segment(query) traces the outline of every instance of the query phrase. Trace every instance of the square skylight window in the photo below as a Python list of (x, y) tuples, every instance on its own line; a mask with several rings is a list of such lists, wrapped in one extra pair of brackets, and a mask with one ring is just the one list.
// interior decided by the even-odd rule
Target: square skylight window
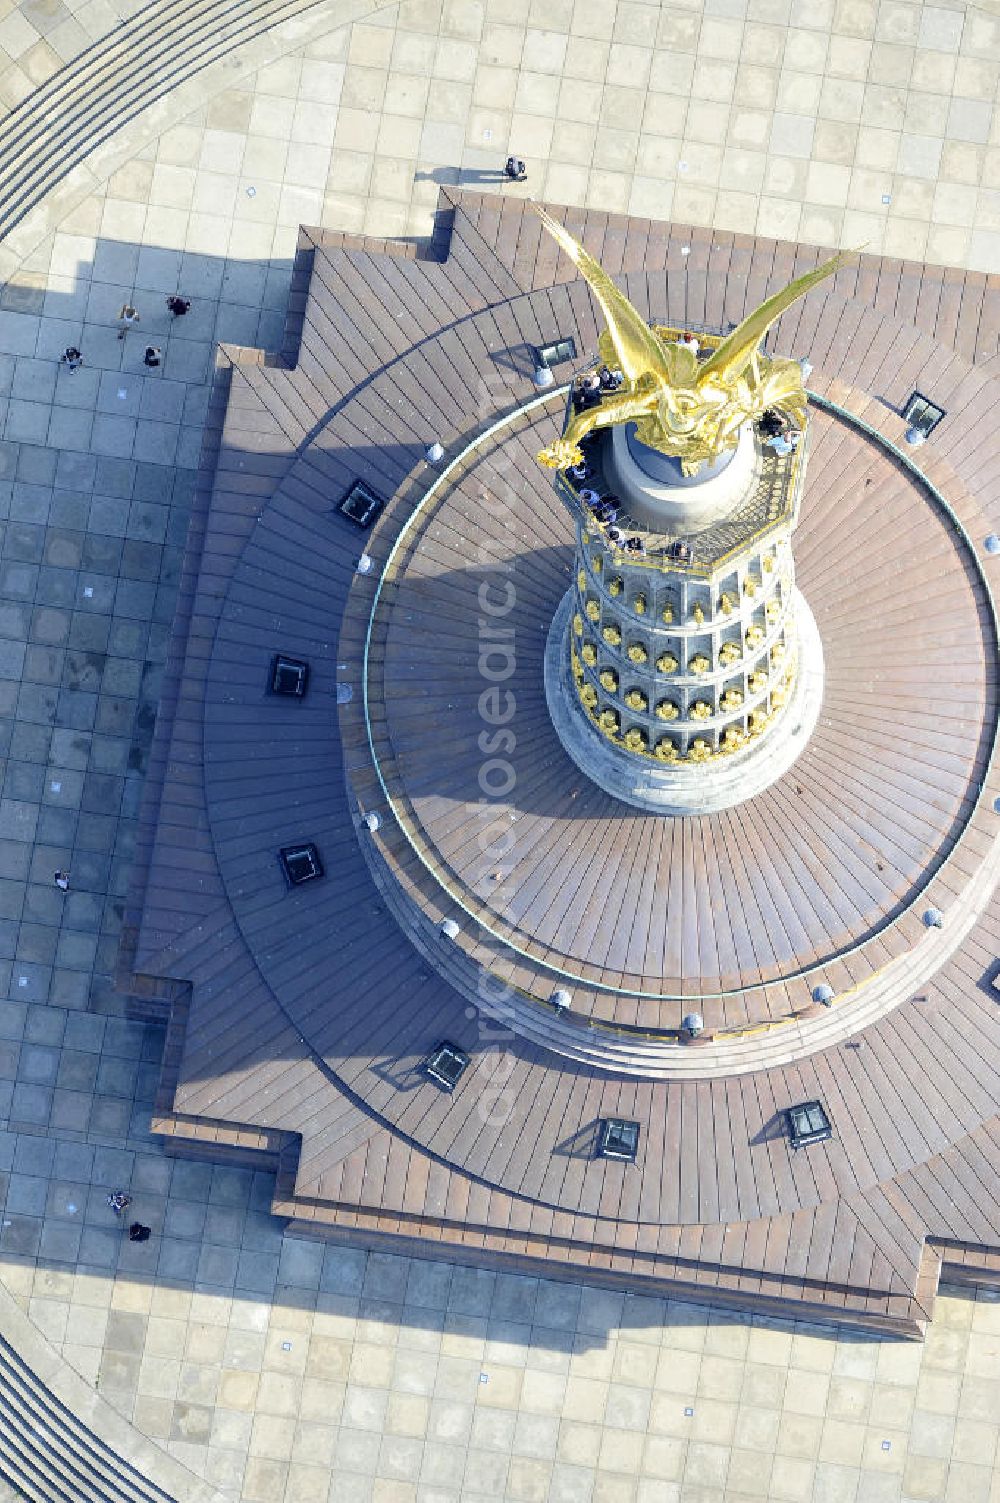
[(558, 339), (548, 344), (536, 347), (535, 353), (536, 365), (547, 369), (569, 360), (575, 360), (577, 352), (575, 342), (572, 337)]
[(634, 1163), (637, 1155), (640, 1127), (638, 1122), (620, 1119), (602, 1119), (599, 1128), (597, 1151), (598, 1157)]
[(274, 657), (272, 661), (269, 688), (271, 693), (281, 696), (302, 698), (308, 685), (309, 667), (307, 662), (280, 655)]
[(792, 1147), (795, 1148), (831, 1138), (833, 1129), (829, 1116), (821, 1103), (814, 1100), (795, 1105), (785, 1110), (784, 1115)]
[(358, 479), (350, 488), (339, 505), (339, 511), (362, 530), (371, 527), (384, 508), (386, 500)]
[(470, 1061), (470, 1055), (448, 1041), (442, 1041), (423, 1062), (423, 1072), (444, 1089), (450, 1092), (454, 1089)]
[(324, 869), (316, 846), (310, 842), (296, 845), (279, 850), (279, 859), (288, 883), (292, 886), (298, 886), (324, 876)]
[(945, 411), (931, 401), (918, 391), (914, 391), (903, 408), (902, 417), (911, 426), (927, 437), (945, 416)]

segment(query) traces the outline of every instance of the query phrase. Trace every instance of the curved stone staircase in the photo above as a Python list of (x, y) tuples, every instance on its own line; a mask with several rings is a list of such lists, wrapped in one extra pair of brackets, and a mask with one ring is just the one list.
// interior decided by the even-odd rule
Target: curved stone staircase
[(30, 1503), (174, 1503), (169, 1494), (146, 1480), (132, 1465), (101, 1440), (46, 1387), (4, 1339), (0, 1338), (0, 1476)]
[(322, 4), (324, 0), (157, 0), (88, 48), (6, 117), (0, 142), (0, 238), (1, 242), (42, 199), (104, 142), (136, 116), (197, 73), (276, 26)]

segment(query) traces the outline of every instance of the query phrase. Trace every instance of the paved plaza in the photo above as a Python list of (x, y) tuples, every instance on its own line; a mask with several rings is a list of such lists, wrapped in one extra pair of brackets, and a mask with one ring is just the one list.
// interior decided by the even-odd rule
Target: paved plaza
[[(194, 485), (215, 344), (279, 345), (299, 223), (380, 235), (426, 236), (441, 183), (494, 187), (508, 149), (528, 158), (529, 182), (511, 193), (820, 244), (845, 244), (988, 272), (1000, 264), (1000, 14), (997, 6), (874, 0), (418, 0), (344, 7), (327, 0), (139, 120), (132, 150), (96, 156), (86, 181), (62, 183), (0, 250), (0, 740), (0, 1167), (6, 1198), (0, 1235), (0, 1281), (38, 1334), (148, 1438), (236, 1503), (674, 1503), (775, 1499), (798, 1503), (1000, 1503), (1000, 1301), (948, 1293), (923, 1346), (837, 1335), (639, 1298), (287, 1238), (270, 1214), (269, 1176), (166, 1158), (148, 1128), (163, 1031), (128, 1021), (112, 982), (138, 812)], [(11, 110), (140, 6), (109, 0), (0, 0), (0, 109)], [(104, 1203), (121, 1186), (154, 1236), (132, 1247)], [(116, 315), (128, 301), (142, 321), (119, 340)], [(165, 299), (180, 290), (192, 311), (174, 322)], [(75, 373), (57, 361), (67, 344), (85, 355)], [(148, 342), (163, 351), (158, 369), (142, 363)]]
[[(141, 1431), (231, 1497), (261, 1503), (488, 1503), (731, 1503), (764, 1499), (834, 1503), (995, 1503), (1000, 1398), (1000, 1302), (944, 1295), (924, 1346), (853, 1336), (545, 1281), (288, 1239), (268, 1213), (269, 1178), (231, 1169), (165, 1160), (142, 1135), (158, 1040), (134, 1025), (35, 1007), (16, 1011), (25, 1033), (19, 1050), (32, 1076), (41, 1057), (90, 1065), (95, 1105), (135, 1117), (136, 1140), (129, 1149), (66, 1137), (5, 1134), (0, 1150), (10, 1168), (2, 1274), (38, 1330)], [(104, 1202), (107, 1184), (129, 1183), (137, 1212), (155, 1228), (151, 1244), (125, 1243)]]
[[(561, 202), (824, 244), (862, 244), (878, 252), (991, 271), (1000, 249), (1000, 134), (994, 109), (1000, 53), (1000, 16), (995, 0), (912, 3), (908, 0), (540, 0), (351, 0), (352, 27), (336, 25), (346, 6), (323, 1), (300, 22), (317, 37), (302, 50), (296, 26), (274, 40), (288, 55), (254, 75), (254, 49), (234, 60), (228, 72), (244, 75), (191, 110), (179, 105), (177, 128), (166, 131), (74, 219), (74, 232), (158, 245), (250, 257), (288, 254), (287, 229), (300, 219), (373, 234), (425, 234), (439, 181), (491, 182), (508, 149), (529, 159), (527, 192)], [(5, 0), (0, 21), (0, 104), (12, 107), (121, 17), (143, 9), (127, 0)], [(69, 275), (45, 247), (33, 270)], [(246, 186), (257, 186), (257, 202), (243, 203)]]

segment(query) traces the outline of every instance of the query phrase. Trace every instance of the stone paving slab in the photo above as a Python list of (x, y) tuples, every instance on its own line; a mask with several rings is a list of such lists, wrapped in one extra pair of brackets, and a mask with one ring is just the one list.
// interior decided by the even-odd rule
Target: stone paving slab
[[(819, 244), (865, 244), (874, 251), (991, 271), (997, 263), (999, 17), (993, 6), (882, 0), (709, 0), (679, 4), (575, 0), (406, 0), (399, 6), (356, 0), (335, 29), (321, 10), (280, 26), (162, 100), (91, 156), (1, 248), (8, 273), (89, 202), (111, 176), (123, 200), (107, 206), (101, 227), (110, 238), (134, 239), (141, 224), (151, 245), (173, 246), (181, 217), (193, 247), (206, 250), (244, 220), (253, 256), (269, 251), (273, 230), (303, 220), (378, 234), (427, 234), (439, 183), (493, 183), (509, 149), (529, 160), (529, 182), (512, 192)], [(170, 138), (176, 157), (151, 166), (143, 152)]]
[[(88, 1427), (112, 1452), (140, 1470), (145, 1480), (162, 1489), (165, 1496), (197, 1503), (225, 1503), (226, 1496), (200, 1477), (124, 1418), (120, 1411), (59, 1354), (49, 1338), (44, 1317), (39, 1321), (31, 1307), (23, 1311), (8, 1290), (0, 1284), (0, 1328), (5, 1339), (52, 1397), (67, 1407), (76, 1419)], [(20, 1492), (0, 1480), (0, 1503), (20, 1498)]]

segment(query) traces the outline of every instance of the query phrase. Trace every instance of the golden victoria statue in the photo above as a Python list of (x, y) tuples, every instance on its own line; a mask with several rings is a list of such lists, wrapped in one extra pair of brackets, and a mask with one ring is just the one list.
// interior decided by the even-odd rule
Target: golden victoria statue
[(600, 265), (548, 211), (536, 206), (544, 225), (589, 283), (608, 324), (598, 339), (602, 363), (621, 370), (625, 381), (616, 393), (604, 395), (600, 404), (572, 416), (562, 436), (538, 455), (540, 462), (558, 470), (583, 460), (579, 441), (592, 430), (634, 421), (638, 439), (651, 448), (680, 459), (683, 474), (693, 474), (702, 463), (736, 447), (743, 423), (760, 417), (766, 409), (778, 407), (801, 427), (805, 415), (806, 399), (799, 363), (790, 359), (765, 357), (758, 348), (769, 327), (791, 304), (840, 267), (853, 252), (841, 252), (771, 296), (702, 360), (665, 327), (650, 327)]

